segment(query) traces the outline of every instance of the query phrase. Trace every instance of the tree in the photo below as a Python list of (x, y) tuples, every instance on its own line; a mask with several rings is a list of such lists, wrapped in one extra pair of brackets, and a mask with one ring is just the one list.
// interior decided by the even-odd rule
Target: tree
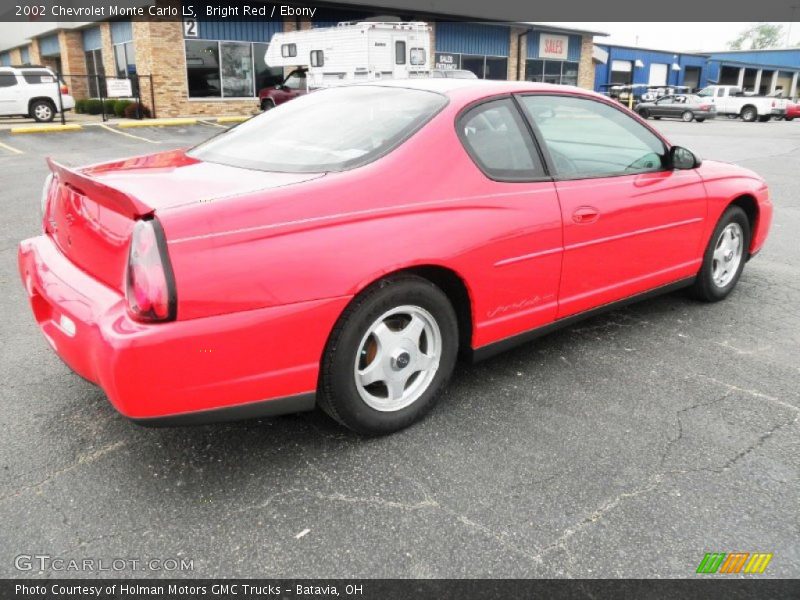
[(733, 50), (751, 49), (756, 50), (782, 46), (781, 41), (784, 35), (784, 29), (782, 25), (767, 23), (757, 23), (740, 32), (737, 38), (729, 43), (729, 48)]

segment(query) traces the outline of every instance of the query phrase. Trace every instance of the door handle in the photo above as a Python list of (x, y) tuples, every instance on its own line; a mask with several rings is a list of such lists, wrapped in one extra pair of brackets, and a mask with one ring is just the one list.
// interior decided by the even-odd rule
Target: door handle
[(582, 206), (573, 211), (572, 220), (577, 224), (588, 224), (593, 223), (599, 219), (600, 214), (597, 208), (589, 206)]

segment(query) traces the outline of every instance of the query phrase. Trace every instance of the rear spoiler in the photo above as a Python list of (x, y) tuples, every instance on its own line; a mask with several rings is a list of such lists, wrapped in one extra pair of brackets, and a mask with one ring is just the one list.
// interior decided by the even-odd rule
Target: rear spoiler
[(154, 209), (133, 196), (105, 184), (77, 170), (71, 169), (54, 161), (53, 159), (48, 157), (47, 162), (50, 169), (61, 184), (68, 186), (97, 203), (107, 208), (132, 219), (136, 219), (153, 213)]

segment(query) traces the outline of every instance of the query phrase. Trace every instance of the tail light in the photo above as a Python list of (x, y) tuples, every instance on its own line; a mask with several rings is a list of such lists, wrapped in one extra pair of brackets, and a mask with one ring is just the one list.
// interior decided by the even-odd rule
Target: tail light
[(165, 238), (159, 222), (155, 219), (138, 220), (133, 229), (129, 254), (126, 281), (126, 298), (130, 314), (138, 320), (148, 322), (168, 321), (176, 319), (177, 305), (174, 278), (167, 251)]
[(69, 93), (69, 89), (67, 85), (61, 81), (60, 86), (60, 93), (63, 95), (68, 95)]
[(708, 104), (702, 104), (699, 106), (699, 110), (704, 110), (702, 111), (709, 110), (712, 108), (712, 105)]

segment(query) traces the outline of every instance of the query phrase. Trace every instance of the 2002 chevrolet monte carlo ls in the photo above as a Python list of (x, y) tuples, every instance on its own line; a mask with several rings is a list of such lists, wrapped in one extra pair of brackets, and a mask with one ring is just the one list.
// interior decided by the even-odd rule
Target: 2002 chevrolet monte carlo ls
[(433, 79), (340, 87), (308, 94), (192, 148), (73, 169), (54, 163), (42, 193), (44, 235), (21, 242), (18, 265), (39, 327), (58, 354), (79, 374), (101, 386), (120, 413), (145, 425), (202, 422), (312, 409), (316, 403), (341, 423), (361, 433), (389, 433), (415, 422), (430, 408), (450, 376), (459, 352), (478, 359), (592, 313), (650, 294), (687, 286), (705, 302), (724, 299), (736, 284), (746, 261), (762, 247), (771, 223), (772, 207), (764, 180), (736, 165), (698, 160), (690, 151), (670, 144), (638, 117), (604, 97), (575, 88), (540, 84)]

